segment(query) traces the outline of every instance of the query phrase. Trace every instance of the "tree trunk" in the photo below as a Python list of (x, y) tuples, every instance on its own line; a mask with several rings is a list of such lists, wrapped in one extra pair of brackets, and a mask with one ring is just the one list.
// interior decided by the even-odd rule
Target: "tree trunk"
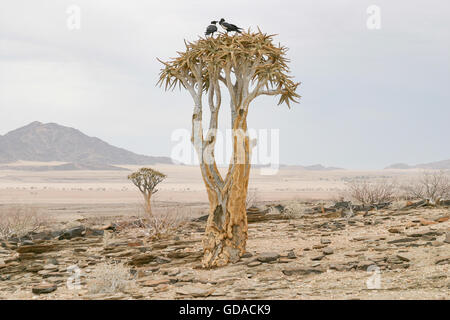
[(230, 262), (235, 263), (245, 251), (248, 230), (246, 210), (246, 201), (248, 181), (249, 176), (245, 169), (246, 165), (239, 164), (233, 174), (232, 181), (228, 189), (221, 193), (210, 190), (207, 185), (210, 207), (210, 211), (205, 232), (205, 237), (203, 245), (204, 249), (203, 266), (208, 268), (224, 266)]
[(144, 208), (145, 212), (150, 216), (152, 216), (151, 199), (151, 193), (147, 194), (144, 194), (144, 201), (145, 199)]
[[(205, 232), (205, 237), (203, 243), (204, 251), (204, 255), (202, 263), (205, 268), (218, 267), (226, 265), (230, 262), (235, 263), (245, 251), (246, 243), (248, 236), (248, 228), (246, 208), (246, 201), (250, 169), (249, 139), (247, 135), (233, 138), (233, 159), (226, 179), (227, 183), (221, 191), (214, 189), (205, 181), (210, 204), (210, 211)], [(240, 126), (242, 131), (246, 134), (247, 130), (245, 118)]]

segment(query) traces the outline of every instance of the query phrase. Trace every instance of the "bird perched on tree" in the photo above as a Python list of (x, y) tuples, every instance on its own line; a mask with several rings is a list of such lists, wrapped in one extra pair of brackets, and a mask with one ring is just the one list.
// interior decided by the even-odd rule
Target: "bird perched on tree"
[(242, 28), (236, 26), (236, 25), (225, 22), (225, 20), (226, 19), (222, 18), (219, 23), (224, 30), (228, 33), (228, 32), (233, 31), (239, 33), (241, 33)]
[(211, 21), (211, 23), (207, 28), (205, 34), (205, 36), (211, 35), (212, 37), (214, 33), (218, 31), (218, 29), (216, 25), (217, 21)]

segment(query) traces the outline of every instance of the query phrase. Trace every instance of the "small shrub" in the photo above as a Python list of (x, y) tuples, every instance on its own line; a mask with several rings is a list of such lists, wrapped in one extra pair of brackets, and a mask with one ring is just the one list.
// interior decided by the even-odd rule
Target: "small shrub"
[(448, 172), (442, 170), (438, 171), (424, 171), (420, 178), (407, 184), (400, 186), (403, 193), (403, 197), (407, 199), (429, 199), (437, 202), (441, 199), (450, 199), (450, 178)]
[(159, 239), (172, 234), (180, 227), (180, 225), (186, 221), (186, 216), (180, 213), (178, 209), (173, 210), (166, 208), (163, 210), (159, 210), (150, 216), (147, 213), (146, 209), (138, 211), (138, 218), (131, 221), (124, 221), (117, 223), (118, 228), (116, 229), (120, 232), (128, 231), (134, 229), (141, 229), (145, 235), (154, 238)]
[(114, 293), (123, 292), (135, 285), (135, 284), (129, 269), (121, 263), (101, 263), (103, 264), (98, 264), (92, 272), (88, 274), (87, 279), (87, 284), (89, 293), (93, 294), (106, 293)]
[(7, 239), (13, 237), (22, 237), (28, 234), (28, 233), (37, 231), (38, 229), (46, 224), (46, 220), (43, 216), (39, 214), (37, 209), (33, 207), (29, 206), (14, 206), (10, 207), (5, 207), (0, 208), (0, 239)]
[(392, 201), (394, 199), (396, 191), (396, 187), (393, 183), (386, 181), (373, 182), (361, 181), (352, 181), (347, 184), (347, 192), (352, 199), (359, 202), (363, 204), (373, 204)]

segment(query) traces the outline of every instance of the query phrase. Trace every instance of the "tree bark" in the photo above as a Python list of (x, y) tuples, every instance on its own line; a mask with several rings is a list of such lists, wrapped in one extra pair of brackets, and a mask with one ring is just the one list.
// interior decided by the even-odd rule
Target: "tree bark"
[(151, 193), (147, 193), (149, 194), (144, 194), (145, 206), (145, 212), (150, 216), (152, 216), (151, 199)]
[(204, 177), (210, 204), (210, 211), (205, 231), (205, 237), (203, 242), (204, 252), (202, 263), (205, 268), (220, 267), (232, 262), (233, 263), (237, 262), (245, 251), (246, 243), (248, 236), (248, 226), (246, 208), (246, 200), (249, 180), (250, 168), (250, 148), (245, 117), (247, 115), (240, 115), (234, 123), (234, 127), (241, 130), (242, 135), (235, 135), (233, 138), (233, 158), (229, 168), (228, 174), (222, 189), (212, 188), (210, 183), (207, 182), (208, 177)]

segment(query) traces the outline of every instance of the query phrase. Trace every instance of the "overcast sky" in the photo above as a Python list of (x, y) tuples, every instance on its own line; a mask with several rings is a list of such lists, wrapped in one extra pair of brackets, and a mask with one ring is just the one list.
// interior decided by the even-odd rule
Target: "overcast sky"
[[(277, 98), (261, 97), (252, 102), (248, 125), (253, 128), (280, 129), (280, 159), (281, 163), (306, 165), (318, 163), (349, 168), (376, 169), (399, 161), (412, 164), (449, 159), (450, 114), (450, 2), (439, 0), (372, 1), (358, 0), (246, 1), (178, 1), (104, 0), (88, 1), (0, 0), (0, 135), (33, 121), (52, 122), (76, 128), (91, 136), (96, 136), (112, 144), (139, 153), (151, 155), (170, 155), (174, 144), (171, 140), (172, 131), (181, 128), (190, 129), (193, 99), (184, 91), (166, 92), (155, 86), (160, 66), (156, 58), (168, 59), (183, 49), (183, 39), (196, 40), (211, 20), (224, 18), (246, 29), (259, 27), (265, 32), (278, 35), (275, 40), (288, 47), (292, 74), (302, 85), (298, 88), (303, 99), (291, 109), (276, 105)], [(369, 16), (366, 11), (369, 5), (378, 5), (381, 10), (381, 30), (368, 30), (366, 22)], [(71, 30), (66, 26), (69, 5), (77, 5), (81, 10), (81, 30)], [(228, 124), (228, 105), (223, 105), (223, 124)]]

